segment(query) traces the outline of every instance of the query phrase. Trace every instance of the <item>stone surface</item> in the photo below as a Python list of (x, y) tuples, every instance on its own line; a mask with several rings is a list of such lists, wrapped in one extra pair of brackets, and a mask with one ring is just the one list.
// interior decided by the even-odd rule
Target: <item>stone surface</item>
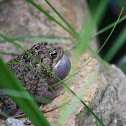
[(17, 119), (12, 118), (8, 118), (5, 122), (6, 126), (25, 126), (22, 121), (21, 121)]
[[(102, 65), (95, 57), (91, 62), (73, 77), (65, 82), (82, 100), (86, 103), (103, 122), (105, 125), (116, 126), (125, 126), (126, 122), (125, 123), (126, 117), (126, 96), (125, 92), (126, 84), (125, 86), (126, 79), (125, 75), (114, 65), (110, 66), (113, 70), (109, 70)], [(24, 0), (20, 1), (13, 0), (5, 1), (0, 4), (0, 33), (10, 36), (19, 35), (41, 35), (39, 34), (48, 35), (65, 36), (71, 38), (69, 34), (41, 13), (31, 5)], [(76, 97), (64, 86), (60, 85), (57, 89), (56, 93), (60, 94), (59, 97), (55, 98), (51, 104), (44, 105), (41, 110), (46, 113), (44, 114), (52, 126), (58, 125), (71, 126), (85, 126), (83, 125), (94, 126), (98, 123), (92, 115)], [(49, 0), (51, 3), (58, 11), (72, 26), (74, 28), (78, 31), (80, 31), (82, 19), (87, 14), (87, 10), (86, 3), (82, 0), (67, 0), (61, 1), (63, 0), (53, 1)], [(87, 49), (86, 52), (82, 55), (80, 60), (72, 63), (72, 70), (70, 75), (78, 70), (83, 66), (91, 59), (93, 55)], [(0, 45), (0, 51), (8, 51), (16, 53), (21, 51), (10, 44), (6, 43)], [(45, 2), (40, 0), (35, 1), (40, 5), (60, 21), (60, 20), (48, 6)], [(34, 43), (18, 42), (27, 49)], [(9, 61), (12, 56), (2, 56), (5, 61)], [(75, 58), (72, 54), (72, 49), (70, 54), (68, 50), (68, 55), (71, 58)], [(62, 47), (66, 47), (70, 45), (68, 44)], [(25, 121), (25, 118), (21, 118), (21, 120)], [(73, 43), (76, 42), (72, 38)]]
[[(99, 82), (101, 82), (96, 86), (98, 86), (97, 91), (96, 89), (95, 94), (89, 105), (90, 107), (95, 113), (103, 122), (105, 125), (112, 126), (125, 126), (126, 122), (126, 106), (125, 108), (126, 102), (126, 96), (125, 92), (126, 84), (125, 86), (126, 81), (126, 77), (122, 71), (114, 65), (111, 65), (112, 71), (108, 70), (109, 69), (104, 69), (100, 74)], [(76, 116), (76, 125), (81, 126), (87, 125), (91, 125), (96, 124), (96, 119), (93, 117), (92, 117), (91, 113), (83, 108), (80, 113)], [(86, 116), (86, 120), (85, 118)], [(85, 113), (87, 114), (84, 114)]]

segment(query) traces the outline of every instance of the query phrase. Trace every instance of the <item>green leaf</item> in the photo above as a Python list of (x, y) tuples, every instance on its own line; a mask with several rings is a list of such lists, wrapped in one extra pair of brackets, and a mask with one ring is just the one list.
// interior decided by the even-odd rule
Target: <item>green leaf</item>
[(19, 56), (20, 54), (11, 53), (1, 52), (0, 53), (0, 54), (7, 55)]
[(123, 29), (118, 36), (111, 48), (109, 49), (104, 57), (104, 61), (105, 60), (108, 62), (110, 62), (115, 55), (116, 55), (116, 52), (117, 54), (119, 50), (126, 42), (126, 24)]
[[(61, 37), (57, 36), (51, 36), (40, 35), (36, 36), (21, 36), (9, 37), (9, 39), (14, 40), (22, 40), (26, 42), (26, 41), (31, 42), (38, 42), (36, 43), (41, 42), (56, 43), (65, 43), (70, 44), (71, 42), (71, 40), (65, 37), (59, 36)], [(7, 41), (4, 39), (0, 39), (0, 43), (5, 42)]]
[[(102, 29), (95, 34), (90, 38), (90, 40), (99, 35), (103, 33), (113, 27), (115, 26), (113, 25), (115, 25), (117, 21), (114, 22), (106, 27)], [(118, 22), (118, 24), (125, 20), (126, 18), (126, 16), (123, 16), (123, 18), (122, 16)]]

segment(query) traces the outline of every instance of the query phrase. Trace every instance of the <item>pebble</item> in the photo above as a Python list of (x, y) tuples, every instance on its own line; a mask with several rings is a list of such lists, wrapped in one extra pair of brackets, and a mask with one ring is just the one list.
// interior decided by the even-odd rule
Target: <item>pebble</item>
[(25, 126), (21, 120), (16, 119), (12, 118), (8, 118), (5, 122), (6, 125), (9, 126)]

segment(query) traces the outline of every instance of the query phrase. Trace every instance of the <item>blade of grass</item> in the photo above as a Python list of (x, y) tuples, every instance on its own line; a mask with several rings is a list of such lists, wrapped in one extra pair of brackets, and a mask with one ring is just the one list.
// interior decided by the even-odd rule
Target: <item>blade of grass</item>
[[(9, 90), (11, 89), (6, 89), (5, 88), (6, 92), (10, 92), (11, 96), (25, 99), (29, 99), (27, 96), (22, 95), (22, 93), (20, 93), (20, 92), (16, 90), (11, 90), (13, 89)], [(40, 104), (40, 102), (44, 104), (48, 104), (52, 101), (51, 100), (43, 98), (37, 97), (39, 96), (31, 95), (30, 93), (30, 95), (34, 100), (35, 98), (35, 101), (39, 102)], [(3, 96), (4, 94), (0, 92), (0, 96)], [(23, 93), (24, 93), (24, 92), (23, 91)], [(32, 99), (30, 99), (30, 100), (31, 100)]]
[(110, 62), (112, 59), (116, 54), (116, 52), (117, 54), (119, 50), (126, 42), (126, 24), (123, 29), (120, 34), (119, 34), (117, 39), (115, 41), (113, 46), (111, 47), (110, 48), (107, 52), (105, 56), (104, 55), (104, 60), (107, 60), (105, 61)]
[[(1, 65), (0, 72), (0, 83), (1, 81), (0, 85), (11, 97), (17, 104), (26, 114), (35, 125), (38, 126), (46, 125), (49, 126), (49, 123), (48, 122), (39, 109), (37, 105), (31, 97), (23, 87), (17, 78), (10, 71), (7, 66), (2, 60), (1, 58), (0, 61), (0, 67)], [(12, 95), (13, 92), (11, 92), (5, 89), (15, 90), (21, 93), (20, 94), (20, 95), (25, 98), (19, 98)]]
[(0, 115), (1, 115), (6, 118), (8, 118), (10, 116), (0, 111)]
[(105, 1), (101, 0), (99, 1), (100, 2), (96, 4), (98, 5), (95, 12), (94, 10), (92, 14), (92, 19), (94, 20), (97, 25), (99, 25), (99, 24), (103, 17), (104, 12), (105, 12), (107, 7), (109, 7), (107, 5), (109, 4), (109, 0), (103, 0)]
[[(71, 40), (67, 38), (60, 36), (62, 37), (54, 36), (45, 36), (39, 35), (41, 36), (22, 36), (8, 37), (12, 40), (21, 40), (31, 42), (38, 42), (36, 43), (41, 42), (49, 42), (54, 43), (52, 42), (59, 43), (66, 43), (70, 44), (71, 42)], [(0, 39), (0, 43), (4, 42), (7, 40), (3, 39)]]
[[(85, 21), (83, 26), (85, 26), (82, 31), (81, 40), (81, 41), (77, 46), (77, 47), (74, 52), (75, 52), (75, 55), (76, 57), (81, 56), (81, 55), (85, 49), (85, 47), (89, 47), (88, 42), (90, 41), (88, 41), (90, 37), (93, 30), (95, 29), (96, 25), (98, 25), (100, 21), (105, 10), (108, 3), (108, 0), (103, 0), (105, 1), (100, 1), (100, 3), (99, 3), (97, 8), (95, 12), (93, 13), (92, 13), (91, 17), (90, 17)], [(94, 55), (94, 53), (90, 47), (89, 50), (93, 53)], [(99, 59), (99, 56), (98, 57)]]
[(0, 54), (7, 55), (19, 56), (20, 54), (11, 53), (1, 52), (0, 53)]
[[(89, 40), (90, 40), (99, 35), (110, 29), (115, 25), (116, 21), (106, 27), (102, 29), (92, 36)], [(124, 16), (120, 18), (118, 22), (118, 24), (125, 20), (126, 18), (126, 16)]]

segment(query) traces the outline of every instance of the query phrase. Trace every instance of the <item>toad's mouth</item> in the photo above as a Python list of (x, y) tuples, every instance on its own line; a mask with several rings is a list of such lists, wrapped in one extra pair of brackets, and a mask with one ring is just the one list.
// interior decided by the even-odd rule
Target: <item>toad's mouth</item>
[[(67, 76), (70, 70), (71, 66), (70, 59), (64, 54), (61, 58), (57, 63), (53, 69), (52, 71), (53, 71), (56, 76), (57, 76), (62, 80)], [(54, 83), (58, 82), (58, 79), (54, 77), (53, 82)]]

